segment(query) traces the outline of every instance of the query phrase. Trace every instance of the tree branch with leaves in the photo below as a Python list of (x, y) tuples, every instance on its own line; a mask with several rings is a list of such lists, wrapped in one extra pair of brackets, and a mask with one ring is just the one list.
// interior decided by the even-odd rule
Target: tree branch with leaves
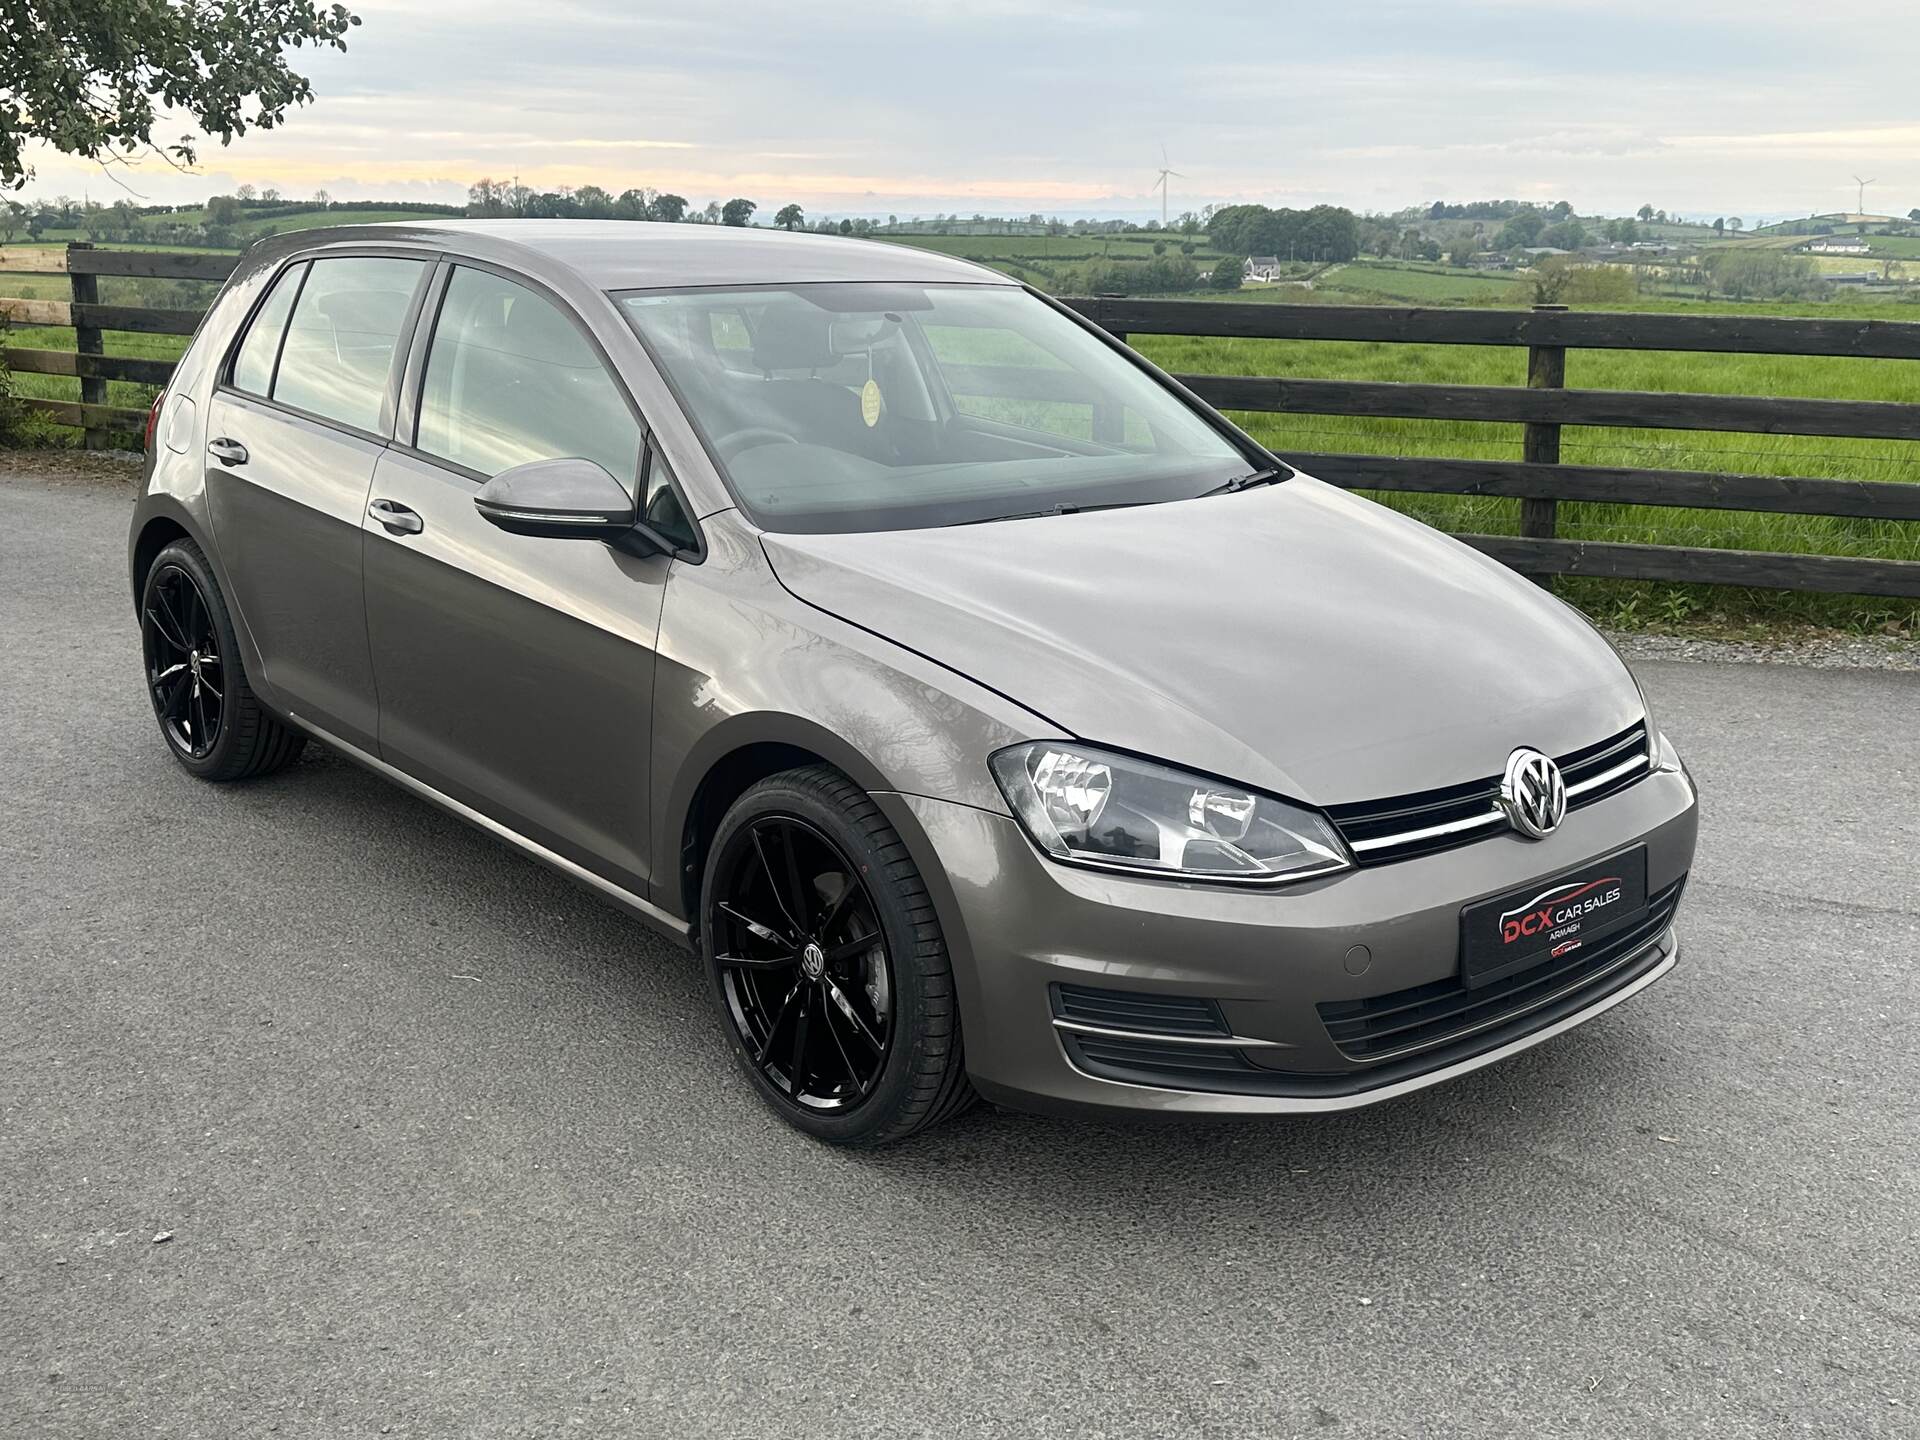
[(196, 163), (196, 138), (185, 134), (172, 144), (156, 144), (153, 130), (175, 114), (225, 145), (248, 130), (276, 128), (291, 108), (311, 100), (311, 84), (289, 66), (285, 52), (307, 46), (345, 49), (346, 32), (361, 21), (343, 6), (304, 0), (0, 0), (0, 189), (20, 189), (33, 174), (25, 153), (31, 141), (108, 165), (155, 153), (181, 167)]

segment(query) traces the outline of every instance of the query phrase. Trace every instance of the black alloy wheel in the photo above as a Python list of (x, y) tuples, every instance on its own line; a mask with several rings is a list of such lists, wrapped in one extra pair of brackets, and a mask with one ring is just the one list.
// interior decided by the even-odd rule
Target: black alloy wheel
[(209, 756), (221, 737), (227, 684), (222, 646), (209, 603), (193, 577), (177, 562), (157, 566), (146, 589), (142, 628), (149, 692), (157, 717), (171, 745), (187, 759), (199, 761)]
[(705, 853), (698, 939), (733, 1050), (755, 1090), (787, 1122), (818, 1139), (870, 1148), (893, 1143), (959, 1113), (976, 1098), (966, 1070), (954, 974), (934, 904), (908, 848), (871, 795), (831, 766), (815, 765), (773, 775), (752, 785), (729, 807)]
[(306, 736), (270, 713), (253, 691), (222, 590), (202, 550), (183, 537), (165, 546), (152, 560), (141, 583), (138, 609), (142, 639), (144, 678), (150, 702), (173, 757), (184, 769), (201, 779), (217, 782), (256, 778), (289, 766), (302, 752)]
[(813, 1111), (845, 1111), (867, 1100), (885, 1067), (893, 1034), (892, 968), (874, 900), (851, 862), (823, 832), (796, 816), (774, 814), (755, 817), (732, 836), (715, 902), (714, 963), (719, 967), (724, 1001), (748, 1056), (770, 1085), (796, 1106)]

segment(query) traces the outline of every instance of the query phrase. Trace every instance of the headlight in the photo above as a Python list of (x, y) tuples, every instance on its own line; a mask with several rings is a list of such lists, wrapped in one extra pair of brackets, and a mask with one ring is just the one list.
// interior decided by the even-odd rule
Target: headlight
[(1293, 880), (1349, 868), (1352, 862), (1331, 823), (1320, 814), (1275, 798), (1123, 755), (1063, 742), (1037, 742), (1002, 750), (990, 758), (993, 772), (1013, 811), (1035, 842), (1049, 854), (1064, 861), (1191, 879), (1251, 882)]

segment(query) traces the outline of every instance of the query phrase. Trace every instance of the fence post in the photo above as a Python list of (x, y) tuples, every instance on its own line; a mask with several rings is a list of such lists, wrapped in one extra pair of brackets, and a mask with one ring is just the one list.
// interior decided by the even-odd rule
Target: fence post
[[(90, 242), (69, 242), (67, 247), (70, 272), (71, 300), (76, 309), (75, 317), (76, 351), (79, 356), (104, 355), (103, 335), (100, 330), (90, 325), (81, 325), (77, 306), (99, 304), (97, 275), (71, 270), (74, 252), (92, 250)], [(84, 360), (81, 365), (80, 396), (82, 404), (105, 406), (108, 398), (107, 381), (102, 377), (86, 375)], [(88, 450), (108, 449), (110, 432), (88, 425), (84, 428), (83, 445)]]
[[(1564, 389), (1566, 352), (1564, 346), (1531, 344), (1528, 350), (1528, 388)], [(1529, 422), (1524, 425), (1523, 461), (1536, 464), (1559, 464), (1561, 449), (1561, 425), (1556, 422)], [(1528, 498), (1521, 501), (1520, 534), (1528, 538), (1554, 538), (1557, 527), (1557, 500)], [(1532, 307), (1535, 313), (1560, 313), (1568, 308), (1563, 304), (1539, 304)], [(1550, 590), (1554, 587), (1551, 574), (1538, 574), (1533, 577), (1536, 583)]]

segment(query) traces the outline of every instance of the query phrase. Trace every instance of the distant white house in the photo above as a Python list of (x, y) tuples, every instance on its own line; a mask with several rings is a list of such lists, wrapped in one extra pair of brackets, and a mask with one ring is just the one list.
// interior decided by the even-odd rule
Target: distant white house
[(1245, 279), (1270, 282), (1280, 278), (1281, 270), (1281, 263), (1276, 256), (1249, 256), (1245, 263)]
[(1817, 254), (1863, 256), (1871, 253), (1871, 246), (1864, 241), (1844, 240), (1814, 240), (1803, 247), (1808, 253)]

